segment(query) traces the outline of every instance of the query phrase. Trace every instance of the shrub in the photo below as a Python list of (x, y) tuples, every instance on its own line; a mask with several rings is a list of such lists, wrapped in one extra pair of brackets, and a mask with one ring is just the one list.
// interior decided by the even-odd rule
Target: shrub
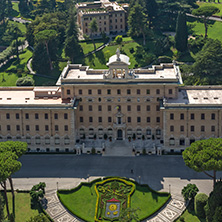
[(198, 217), (205, 218), (205, 212), (204, 208), (207, 202), (208, 198), (208, 196), (206, 194), (202, 193), (198, 193), (195, 197), (194, 201), (194, 205), (195, 213), (196, 213)]
[(34, 80), (30, 77), (25, 76), (27, 77), (22, 77), (17, 79), (16, 84), (16, 86), (34, 86)]
[(130, 51), (130, 52), (132, 55), (135, 51), (133, 47), (131, 47), (129, 51)]
[(122, 35), (119, 35), (115, 37), (115, 41), (117, 44), (121, 44), (122, 40), (123, 40)]
[(167, 56), (159, 56), (158, 59), (159, 62), (162, 63), (171, 63), (172, 62), (172, 58)]
[(95, 148), (92, 148), (91, 151), (92, 154), (95, 154), (96, 152)]
[(199, 190), (195, 184), (189, 184), (183, 188), (181, 193), (182, 193), (183, 196), (185, 200), (194, 199), (194, 198), (198, 192)]
[(185, 222), (184, 216), (183, 218), (181, 215), (180, 220), (181, 222)]
[(146, 155), (146, 149), (144, 147), (143, 151), (143, 155)]

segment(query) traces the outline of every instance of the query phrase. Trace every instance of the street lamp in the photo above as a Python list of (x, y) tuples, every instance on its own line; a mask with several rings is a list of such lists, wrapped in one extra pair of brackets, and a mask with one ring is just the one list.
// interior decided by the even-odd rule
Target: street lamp
[(57, 183), (57, 192), (58, 190), (58, 181)]
[(139, 184), (140, 184), (140, 180), (141, 176), (138, 176), (139, 180)]
[(171, 184), (169, 184), (169, 193), (171, 193)]

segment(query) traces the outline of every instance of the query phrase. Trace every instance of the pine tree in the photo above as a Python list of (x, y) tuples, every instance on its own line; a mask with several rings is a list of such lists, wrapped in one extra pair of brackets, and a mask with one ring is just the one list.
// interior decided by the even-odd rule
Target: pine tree
[(176, 30), (175, 42), (175, 46), (178, 51), (183, 52), (187, 50), (187, 42), (188, 36), (187, 29), (186, 18), (186, 14), (180, 12), (178, 15), (177, 19)]

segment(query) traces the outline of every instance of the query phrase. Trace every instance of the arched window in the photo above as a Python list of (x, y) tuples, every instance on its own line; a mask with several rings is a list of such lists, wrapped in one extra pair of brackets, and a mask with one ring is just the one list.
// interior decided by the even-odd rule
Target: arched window
[(130, 137), (132, 136), (132, 129), (127, 129), (127, 136)]
[(59, 145), (60, 143), (60, 138), (59, 137), (55, 137), (55, 141), (54, 139), (55, 143), (55, 145)]
[(161, 135), (161, 130), (160, 129), (156, 129), (156, 135)]
[(174, 138), (170, 138), (169, 140), (169, 144), (170, 146), (174, 146), (175, 144), (175, 139)]
[(45, 143), (46, 145), (50, 144), (50, 137), (45, 137)]
[(27, 144), (29, 144), (30, 146), (31, 142), (31, 137), (27, 136), (26, 139)]
[(98, 135), (99, 139), (103, 139), (103, 130), (104, 129), (100, 128), (98, 130)]
[(113, 132), (112, 128), (109, 128), (108, 131), (108, 135), (111, 136), (112, 136)]
[(36, 145), (42, 144), (41, 143), (41, 139), (38, 135), (36, 138), (35, 136), (35, 141)]
[(151, 135), (151, 129), (147, 129), (146, 131), (146, 135), (149, 136)]
[(93, 128), (89, 128), (89, 139), (93, 139), (94, 135), (94, 129)]
[(65, 145), (69, 145), (70, 144), (70, 140), (68, 136), (67, 135), (64, 139), (64, 143)]
[(137, 138), (140, 139), (141, 139), (142, 135), (142, 130), (141, 129), (137, 129), (136, 134), (137, 134)]

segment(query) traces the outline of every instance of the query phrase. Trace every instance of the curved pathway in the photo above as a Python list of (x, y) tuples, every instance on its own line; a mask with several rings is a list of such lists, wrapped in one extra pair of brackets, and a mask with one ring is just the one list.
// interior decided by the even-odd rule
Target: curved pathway
[[(57, 195), (57, 191), (55, 190), (51, 190), (46, 192), (45, 196), (42, 202), (43, 207), (54, 222), (83, 222), (83, 220), (81, 220), (69, 212), (61, 203)], [(182, 214), (186, 207), (186, 204), (182, 196), (172, 195), (169, 201), (158, 211), (152, 216), (144, 221), (145, 222), (172, 222)]]

